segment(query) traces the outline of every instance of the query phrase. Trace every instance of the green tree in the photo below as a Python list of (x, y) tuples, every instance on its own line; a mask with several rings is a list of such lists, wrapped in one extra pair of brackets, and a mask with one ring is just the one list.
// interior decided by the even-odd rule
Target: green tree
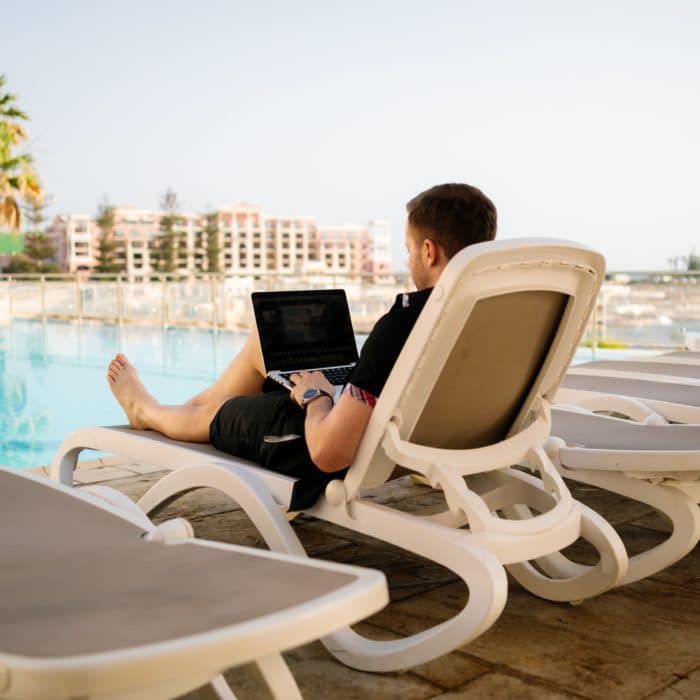
[(160, 232), (155, 240), (151, 255), (152, 266), (160, 272), (171, 273), (177, 269), (177, 261), (180, 244), (183, 234), (177, 229), (182, 222), (182, 218), (179, 213), (180, 204), (176, 193), (169, 187), (163, 196), (160, 205), (162, 213), (160, 219)]
[(24, 255), (14, 255), (7, 266), (5, 267), (4, 272), (11, 274), (36, 273), (36, 265)]
[(211, 273), (220, 273), (219, 258), (221, 248), (220, 243), (219, 216), (217, 211), (210, 211), (204, 214), (205, 223), (204, 230), (207, 254), (207, 271)]
[(43, 194), (33, 163), (32, 157), (27, 153), (18, 153), (17, 149), (28, 140), (28, 134), (21, 122), (29, 120), (28, 116), (16, 106), (16, 95), (3, 91), (6, 81), (5, 75), (0, 75), (0, 225), (5, 224), (13, 231), (19, 231), (22, 221), (21, 202), (41, 201)]
[(56, 266), (44, 262), (48, 259), (53, 258), (54, 254), (54, 249), (47, 237), (42, 231), (26, 233), (25, 240), (24, 255), (30, 260), (36, 272), (50, 272), (55, 271)]
[(96, 271), (103, 273), (117, 273), (124, 271), (124, 265), (115, 260), (115, 253), (117, 246), (114, 236), (115, 216), (115, 208), (110, 204), (106, 195), (98, 206), (98, 210), (95, 221), (100, 231), (98, 246)]
[(688, 255), (687, 261), (687, 271), (700, 271), (700, 256), (696, 254), (694, 250)]
[(59, 271), (59, 265), (44, 262), (55, 257), (55, 249), (43, 230), (43, 225), (47, 220), (46, 211), (49, 206), (50, 202), (46, 200), (31, 200), (23, 209), (27, 225), (29, 230), (25, 237), (24, 254), (34, 266), (32, 271), (44, 273)]

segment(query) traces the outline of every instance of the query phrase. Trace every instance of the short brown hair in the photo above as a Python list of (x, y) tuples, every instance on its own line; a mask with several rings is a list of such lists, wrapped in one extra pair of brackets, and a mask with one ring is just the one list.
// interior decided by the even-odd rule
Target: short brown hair
[(477, 188), (466, 184), (450, 183), (435, 186), (419, 194), (407, 203), (408, 221), (413, 230), (439, 244), (449, 259), (467, 245), (495, 239), (497, 224), (497, 211), (492, 201)]

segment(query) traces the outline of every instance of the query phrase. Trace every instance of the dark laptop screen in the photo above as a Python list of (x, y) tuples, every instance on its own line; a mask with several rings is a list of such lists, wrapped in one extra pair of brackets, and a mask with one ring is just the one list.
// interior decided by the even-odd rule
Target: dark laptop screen
[(356, 362), (358, 358), (357, 349), (346, 297), (344, 290), (311, 290), (307, 291), (272, 292), (257, 292), (252, 295), (253, 304), (266, 371), (286, 371), (298, 369), (344, 365)]

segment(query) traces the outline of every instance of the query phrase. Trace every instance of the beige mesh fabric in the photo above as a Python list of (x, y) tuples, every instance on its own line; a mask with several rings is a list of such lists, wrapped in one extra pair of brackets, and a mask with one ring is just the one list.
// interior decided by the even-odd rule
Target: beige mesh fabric
[(507, 434), (540, 373), (560, 324), (569, 296), (549, 291), (525, 291), (494, 296), (479, 301), (472, 311), (427, 401), (411, 438), (412, 442), (433, 447), (464, 449), (486, 446), (503, 439)]
[(700, 364), (695, 365), (691, 364), (682, 364), (670, 362), (643, 361), (623, 360), (602, 360), (600, 361), (594, 361), (577, 365), (578, 368), (632, 372), (654, 374), (659, 374), (700, 379)]
[(562, 383), (562, 387), (596, 392), (669, 402), (689, 406), (700, 406), (700, 387), (686, 385), (682, 383), (667, 383), (648, 380), (602, 376), (568, 374)]
[(619, 419), (611, 419), (606, 417), (586, 414), (554, 408), (552, 412), (552, 427), (551, 434), (562, 439), (571, 446), (580, 446), (592, 449), (617, 450), (684, 451), (700, 451), (700, 426), (690, 425), (647, 425)]
[(141, 528), (86, 502), (18, 475), (0, 471), (0, 651), (7, 653), (37, 657), (54, 657), (101, 652), (173, 639), (248, 621), (318, 598), (356, 580), (350, 575), (272, 559), (251, 553), (226, 551), (192, 544), (166, 545), (144, 541)]

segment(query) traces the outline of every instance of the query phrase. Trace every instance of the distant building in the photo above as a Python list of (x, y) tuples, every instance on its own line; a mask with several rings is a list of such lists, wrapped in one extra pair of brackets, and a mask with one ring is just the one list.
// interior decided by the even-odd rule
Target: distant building
[(81, 214), (57, 215), (46, 230), (46, 235), (55, 252), (54, 262), (64, 271), (73, 272), (92, 269), (96, 263), (94, 255), (95, 250), (93, 242), (96, 231), (96, 227), (88, 215)]
[[(352, 275), (371, 274), (388, 274), (392, 273), (388, 223), (374, 220), (366, 227), (346, 224), (342, 226), (319, 226), (313, 216), (281, 216), (265, 214), (257, 205), (236, 203), (217, 208), (219, 236), (218, 271), (228, 274), (286, 272), (297, 274), (320, 272)], [(115, 207), (114, 239), (117, 244), (115, 260), (123, 263), (127, 276), (139, 276), (155, 272), (153, 252), (158, 240), (162, 213), (126, 207)], [(98, 265), (97, 256), (101, 231), (88, 215), (70, 214), (55, 217), (47, 232), (57, 252), (57, 263), (68, 272), (93, 270)], [(176, 256), (178, 273), (208, 272), (207, 239), (204, 216), (194, 214), (182, 214), (177, 230), (181, 237)]]

